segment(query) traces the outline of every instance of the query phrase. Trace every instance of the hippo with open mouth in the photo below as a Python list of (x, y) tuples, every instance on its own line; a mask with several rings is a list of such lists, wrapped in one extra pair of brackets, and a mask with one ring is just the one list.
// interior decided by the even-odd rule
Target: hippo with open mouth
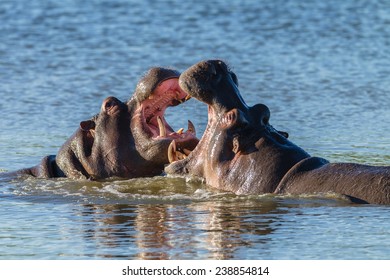
[(238, 89), (237, 77), (222, 60), (211, 60), (197, 63), (181, 74), (179, 81), (180, 86), (185, 92), (208, 105), (208, 122), (205, 132), (196, 148), (184, 159), (175, 161), (177, 152), (174, 141), (168, 151), (173, 162), (164, 169), (167, 174), (191, 175), (203, 178), (207, 184), (213, 187), (238, 194), (261, 194), (265, 193), (286, 194), (321, 193), (333, 192), (347, 197), (356, 202), (383, 204), (390, 204), (390, 167), (386, 166), (381, 167), (349, 163), (330, 163), (325, 159), (311, 156), (302, 149), (288, 140), (285, 133), (277, 131), (269, 124), (270, 112), (266, 105), (260, 104), (250, 107), (245, 103)]
[(45, 157), (37, 166), (13, 172), (17, 174), (27, 174), (42, 178), (59, 177), (68, 177), (74, 179), (102, 179), (110, 177), (132, 178), (158, 175), (162, 173), (165, 164), (169, 162), (167, 150), (171, 142), (175, 140), (183, 153), (188, 154), (193, 150), (199, 141), (196, 137), (194, 125), (188, 120), (188, 130), (179, 129), (176, 133), (164, 119), (164, 113), (167, 107), (179, 105), (190, 98), (178, 85), (179, 72), (171, 69), (156, 67), (150, 69), (138, 83), (133, 97), (125, 104), (113, 97), (106, 98), (101, 107), (101, 112), (89, 120), (81, 122), (79, 127), (76, 131), (63, 145), (56, 156), (52, 155)]

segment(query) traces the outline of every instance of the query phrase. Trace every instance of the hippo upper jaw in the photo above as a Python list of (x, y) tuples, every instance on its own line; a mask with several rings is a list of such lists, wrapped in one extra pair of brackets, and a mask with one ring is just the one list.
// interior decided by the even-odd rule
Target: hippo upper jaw
[(214, 108), (219, 112), (226, 112), (234, 108), (244, 111), (248, 109), (247, 105), (240, 95), (238, 88), (238, 81), (236, 76), (224, 62), (220, 60), (209, 60), (205, 61), (202, 61), (194, 65), (181, 74), (179, 80), (179, 85), (186, 93), (202, 102), (206, 103)]

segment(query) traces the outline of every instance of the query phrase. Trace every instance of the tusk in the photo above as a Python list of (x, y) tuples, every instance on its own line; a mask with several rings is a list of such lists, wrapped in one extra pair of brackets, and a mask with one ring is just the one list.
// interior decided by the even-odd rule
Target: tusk
[(174, 163), (172, 162), (176, 161), (176, 144), (174, 139), (170, 144), (168, 148), (168, 159), (170, 163)]
[(180, 128), (177, 132), (177, 134), (182, 134), (184, 130), (184, 128)]
[(186, 158), (187, 156), (184, 154), (178, 151), (176, 152), (177, 158), (179, 158), (181, 160)]
[(189, 101), (187, 100), (191, 99), (191, 96), (189, 94), (185, 97), (185, 101)]
[(188, 128), (187, 132), (189, 132), (195, 135), (196, 137), (196, 132), (194, 124), (189, 120), (188, 121)]
[(188, 156), (191, 152), (192, 151), (185, 148), (183, 148), (183, 151), (186, 156)]
[(164, 126), (162, 121), (160, 117), (161, 116), (157, 116), (157, 120), (159, 129), (159, 133), (161, 137), (166, 137), (166, 130), (165, 126)]

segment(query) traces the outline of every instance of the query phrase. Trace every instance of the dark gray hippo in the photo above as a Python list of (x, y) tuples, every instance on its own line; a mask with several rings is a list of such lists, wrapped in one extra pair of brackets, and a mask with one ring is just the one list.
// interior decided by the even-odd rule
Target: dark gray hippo
[[(269, 124), (270, 112), (264, 104), (258, 104), (252, 107), (247, 106), (240, 94), (236, 75), (220, 60), (201, 61), (182, 73), (179, 80), (179, 84), (183, 90), (192, 96), (208, 105), (208, 122), (205, 132), (198, 145), (187, 158), (172, 163), (165, 168), (165, 172), (169, 174), (191, 175), (204, 178), (205, 182), (213, 187), (238, 194), (260, 194), (264, 193), (287, 194), (301, 194), (324, 193), (333, 192), (348, 197), (353, 201), (380, 204), (390, 204), (390, 167), (369, 166), (350, 163), (330, 163), (324, 159), (316, 157), (312, 157), (305, 151), (288, 140), (285, 134), (276, 130)], [(174, 142), (169, 149), (170, 158), (174, 160), (177, 153)]]
[[(112, 176), (114, 174), (118, 176), (126, 176), (129, 172), (129, 168), (126, 162), (126, 156), (129, 155), (131, 134), (130, 131), (130, 120), (128, 112), (128, 106), (114, 97), (108, 97), (102, 103), (100, 113), (90, 120), (80, 122), (80, 127), (76, 132), (61, 148), (57, 157), (52, 155), (46, 157), (36, 166), (29, 168), (16, 171), (16, 173), (25, 174), (43, 178), (60, 177), (82, 178), (83, 176), (91, 178), (103, 178)], [(63, 157), (65, 153), (71, 155), (67, 158)], [(60, 157), (63, 161), (58, 161)]]
[(176, 133), (164, 119), (164, 113), (167, 107), (179, 105), (190, 98), (178, 85), (179, 72), (169, 69), (157, 67), (150, 69), (138, 83), (132, 98), (125, 104), (113, 97), (109, 97), (103, 102), (100, 113), (89, 120), (80, 122), (80, 126), (76, 131), (63, 145), (56, 156), (52, 155), (44, 158), (37, 166), (17, 171), (16, 174), (27, 174), (42, 178), (59, 177), (68, 177), (74, 179), (102, 179), (110, 177), (132, 178), (137, 177), (152, 176), (161, 174), (165, 165), (169, 162), (167, 150), (173, 139), (178, 143), (178, 147), (184, 154), (188, 154), (194, 149), (198, 142), (193, 124), (189, 121), (188, 129), (185, 133), (182, 128)]

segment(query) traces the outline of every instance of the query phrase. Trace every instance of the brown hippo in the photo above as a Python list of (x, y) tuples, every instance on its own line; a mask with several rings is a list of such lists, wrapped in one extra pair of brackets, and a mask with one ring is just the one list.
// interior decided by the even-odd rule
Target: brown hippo
[[(380, 204), (390, 204), (390, 167), (383, 167), (346, 163), (330, 163), (325, 159), (313, 157), (287, 139), (283, 133), (277, 131), (269, 124), (270, 112), (266, 105), (258, 104), (252, 107), (247, 106), (240, 94), (236, 75), (220, 60), (201, 61), (181, 74), (179, 81), (181, 88), (192, 96), (208, 105), (208, 122), (205, 132), (198, 145), (187, 158), (172, 163), (165, 168), (166, 173), (171, 174), (192, 175), (202, 177), (207, 184), (219, 189), (233, 192), (237, 194), (256, 194), (269, 193), (282, 194), (323, 193), (332, 192), (347, 196), (353, 201)], [(169, 150), (171, 160), (175, 158), (177, 153), (174, 141)]]
[(100, 113), (90, 120), (81, 122), (79, 127), (76, 131), (63, 145), (56, 156), (49, 156), (44, 158), (39, 165), (15, 172), (46, 178), (55, 177), (68, 177), (74, 179), (101, 179), (109, 177), (116, 177), (129, 178), (158, 175), (162, 173), (165, 164), (169, 163), (167, 150), (173, 139), (177, 142), (182, 151), (187, 154), (194, 149), (198, 142), (193, 124), (189, 121), (188, 129), (185, 133), (182, 129), (175, 133), (164, 117), (164, 113), (167, 107), (179, 105), (189, 99), (188, 95), (182, 91), (178, 85), (179, 72), (171, 69), (156, 67), (149, 70), (139, 82), (132, 98), (125, 104), (113, 97), (109, 97), (103, 102)]

